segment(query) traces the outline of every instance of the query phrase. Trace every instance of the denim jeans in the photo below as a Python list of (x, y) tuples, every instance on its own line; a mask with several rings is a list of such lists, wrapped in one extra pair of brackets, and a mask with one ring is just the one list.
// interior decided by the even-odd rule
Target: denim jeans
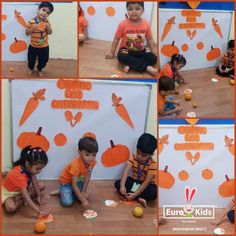
[[(72, 184), (63, 184), (65, 185), (60, 185), (60, 199), (62, 206), (70, 206), (72, 205), (74, 201), (78, 200), (78, 198), (74, 191), (73, 192)], [(79, 181), (78, 180), (77, 185), (80, 191), (82, 191), (83, 187), (83, 182)]]

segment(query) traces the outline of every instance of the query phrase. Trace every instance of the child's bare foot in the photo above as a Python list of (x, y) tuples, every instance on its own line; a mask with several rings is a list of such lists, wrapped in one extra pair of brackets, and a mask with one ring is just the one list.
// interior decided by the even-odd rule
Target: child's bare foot
[(129, 66), (124, 65), (123, 71), (126, 73), (128, 73), (129, 70)]
[(148, 66), (147, 68), (147, 72), (151, 74), (152, 76), (156, 77), (157, 75), (157, 69), (151, 66)]
[(38, 75), (39, 77), (43, 77), (44, 75), (45, 74), (41, 71), (38, 71)]
[(60, 193), (59, 189), (54, 189), (56, 190), (52, 190), (50, 193), (51, 196), (59, 195)]
[(143, 207), (147, 208), (147, 203), (145, 199), (139, 197), (137, 200)]
[(30, 70), (29, 68), (28, 73), (28, 75), (32, 75), (34, 71), (35, 70)]

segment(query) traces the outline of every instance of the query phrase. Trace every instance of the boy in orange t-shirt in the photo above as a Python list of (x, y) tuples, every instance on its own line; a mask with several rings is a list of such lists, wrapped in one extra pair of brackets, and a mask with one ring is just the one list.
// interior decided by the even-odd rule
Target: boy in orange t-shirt
[(78, 7), (79, 15), (79, 21), (78, 25), (79, 29), (79, 43), (86, 42), (86, 41), (88, 37), (88, 32), (87, 30), (88, 22), (84, 17), (84, 13), (81, 7), (80, 8), (80, 4)]
[(98, 143), (94, 138), (90, 137), (84, 137), (79, 140), (78, 147), (79, 157), (73, 160), (66, 166), (61, 174), (59, 179), (60, 185), (60, 198), (62, 206), (71, 206), (75, 200), (80, 200), (82, 204), (83, 208), (88, 209), (89, 207), (87, 188), (90, 181), (91, 174), (92, 170), (96, 164), (96, 155), (98, 151)]
[[(115, 34), (115, 35), (110, 52), (106, 54), (106, 59), (113, 59), (117, 47), (121, 39), (121, 42), (118, 54), (118, 59), (124, 66), (124, 70), (126, 73), (131, 69), (138, 72), (142, 72), (146, 71), (152, 75), (157, 77), (157, 70), (154, 66), (157, 61), (156, 53), (157, 55), (156, 47), (155, 47), (149, 23), (145, 20), (141, 18), (144, 11), (144, 2), (127, 2), (126, 5), (128, 16), (128, 18), (122, 21), (119, 25)], [(145, 39), (150, 50), (150, 52), (146, 52), (144, 45)]]

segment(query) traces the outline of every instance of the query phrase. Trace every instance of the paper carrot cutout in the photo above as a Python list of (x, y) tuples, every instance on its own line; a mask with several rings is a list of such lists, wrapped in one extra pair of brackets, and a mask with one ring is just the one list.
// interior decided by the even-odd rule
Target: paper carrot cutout
[(45, 97), (43, 96), (46, 90), (47, 89), (41, 89), (34, 93), (35, 92), (31, 93), (34, 95), (31, 97), (30, 97), (26, 105), (23, 113), (20, 120), (19, 125), (20, 126), (28, 119), (31, 114), (35, 111), (39, 104), (39, 101), (44, 101), (45, 99)]
[(226, 135), (225, 136), (225, 142), (226, 146), (232, 155), (234, 156), (234, 146), (233, 139), (229, 137)]
[(218, 22), (215, 18), (214, 20), (214, 17), (212, 17), (212, 24), (214, 28), (214, 29), (218, 35), (222, 38), (223, 38), (223, 37), (220, 26), (219, 27)]
[(24, 19), (20, 14), (22, 13), (20, 11), (19, 13), (16, 9), (14, 12), (15, 16), (17, 19), (18, 23), (20, 23), (25, 29), (27, 26), (27, 25)]
[(134, 125), (133, 124), (126, 108), (123, 104), (120, 104), (120, 103), (122, 99), (121, 97), (117, 97), (115, 93), (112, 93), (112, 102), (114, 103), (111, 105), (117, 107), (115, 108), (116, 112), (132, 129), (134, 129)]
[(168, 22), (166, 23), (162, 34), (161, 41), (165, 40), (164, 39), (167, 35), (171, 29), (173, 27), (171, 26), (175, 24), (174, 20), (175, 22), (175, 16), (170, 18), (166, 21)]

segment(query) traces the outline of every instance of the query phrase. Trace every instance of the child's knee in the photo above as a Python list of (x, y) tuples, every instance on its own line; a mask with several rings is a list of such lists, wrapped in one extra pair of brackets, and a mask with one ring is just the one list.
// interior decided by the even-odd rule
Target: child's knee
[(8, 213), (14, 213), (16, 210), (16, 206), (13, 202), (11, 203), (5, 204), (5, 208)]
[(114, 185), (117, 190), (121, 189), (120, 188), (120, 180), (116, 180), (118, 181), (115, 181)]
[(72, 198), (61, 198), (61, 205), (64, 207), (70, 207), (73, 203), (74, 202)]
[(46, 188), (46, 185), (43, 183), (39, 183), (39, 190), (42, 191)]

